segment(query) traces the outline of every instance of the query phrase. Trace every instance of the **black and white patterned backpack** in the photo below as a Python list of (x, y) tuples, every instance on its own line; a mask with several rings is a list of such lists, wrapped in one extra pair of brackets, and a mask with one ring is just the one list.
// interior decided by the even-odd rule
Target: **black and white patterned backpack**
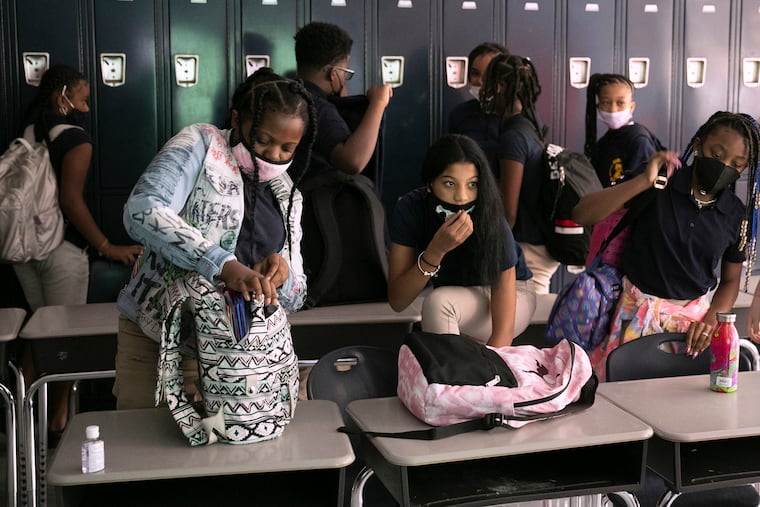
[[(165, 399), (173, 417), (191, 445), (213, 444), (217, 441), (233, 444), (244, 444), (275, 438), (281, 434), (294, 415), (298, 392), (298, 362), (293, 347), (287, 315), (282, 308), (251, 301), (251, 317), (248, 335), (238, 341), (233, 332), (222, 293), (196, 272), (190, 272), (167, 286), (164, 303), (169, 312), (162, 328), (158, 367), (156, 404)], [(184, 384), (181, 352), (196, 348), (203, 407), (199, 411), (188, 399)]]

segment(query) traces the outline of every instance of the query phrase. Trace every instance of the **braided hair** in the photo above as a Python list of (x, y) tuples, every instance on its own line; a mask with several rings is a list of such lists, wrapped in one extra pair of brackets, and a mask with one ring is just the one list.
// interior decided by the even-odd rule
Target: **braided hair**
[(48, 116), (53, 115), (62, 115), (57, 109), (53, 98), (56, 93), (62, 93), (64, 87), (70, 90), (82, 82), (87, 82), (87, 78), (76, 69), (64, 64), (57, 64), (50, 67), (41, 78), (39, 88), (34, 100), (30, 107), (28, 116), (34, 124), (35, 136), (37, 140), (44, 140), (49, 143), (49, 133)]
[[(252, 122), (247, 146), (254, 146), (257, 131), (266, 113), (279, 113), (300, 117), (304, 122), (306, 132), (312, 131), (311, 138), (307, 140), (308, 146), (306, 162), (297, 174), (291, 174), (293, 181), (286, 214), (288, 249), (292, 252), (292, 230), (294, 226), (291, 219), (293, 200), (296, 188), (309, 164), (317, 129), (309, 129), (308, 125), (316, 125), (316, 109), (312, 98), (301, 82), (285, 78), (275, 73), (271, 68), (263, 67), (252, 74), (237, 88), (233, 95), (231, 109), (237, 111), (240, 119), (239, 124), (250, 118)], [(257, 157), (252, 157), (255, 168), (251, 177), (242, 173), (244, 177), (252, 178), (252, 191), (245, 193), (245, 207), (251, 210), (252, 228), (255, 221), (255, 208), (258, 194), (259, 176), (259, 169)]]
[(602, 89), (606, 86), (613, 84), (621, 84), (630, 87), (632, 97), (635, 90), (634, 84), (626, 77), (620, 74), (600, 73), (595, 73), (590, 76), (587, 91), (585, 117), (585, 135), (584, 154), (594, 163), (596, 163), (597, 153), (597, 125), (596, 114), (599, 95)]
[(748, 150), (748, 175), (747, 194), (745, 202), (745, 213), (742, 221), (739, 240), (739, 250), (743, 251), (750, 267), (745, 273), (744, 291), (748, 293), (749, 280), (751, 273), (751, 266), (756, 262), (756, 249), (758, 218), (758, 200), (760, 164), (760, 157), (758, 153), (760, 149), (760, 124), (749, 114), (718, 111), (711, 116), (697, 131), (692, 138), (681, 156), (681, 162), (685, 165), (694, 152), (694, 145), (696, 140), (704, 141), (706, 137), (720, 127), (727, 127), (739, 133), (745, 140)]
[[(421, 179), (428, 186), (449, 166), (456, 163), (472, 163), (476, 168), (478, 177), (477, 194), (475, 206), (472, 212), (472, 218), (474, 230), (471, 238), (475, 241), (466, 240), (462, 247), (469, 250), (465, 258), (472, 259), (473, 263), (470, 267), (470, 275), (478, 277), (484, 282), (491, 285), (497, 282), (501, 273), (501, 257), (507, 240), (504, 227), (494, 226), (495, 219), (503, 220), (503, 213), (498, 186), (490, 168), (487, 157), (477, 143), (465, 135), (449, 134), (442, 137), (429, 148), (423, 162), (421, 170)], [(463, 270), (467, 273), (467, 266), (462, 266)]]
[(522, 56), (511, 54), (499, 54), (493, 58), (489, 64), (480, 96), (481, 109), (487, 114), (495, 113), (503, 117), (505, 113), (514, 113), (514, 104), (519, 100), (522, 106), (522, 112), (533, 125), (539, 137), (543, 141), (546, 135), (547, 128), (539, 125), (536, 114), (535, 105), (541, 92), (541, 88), (535, 68), (530, 59)]

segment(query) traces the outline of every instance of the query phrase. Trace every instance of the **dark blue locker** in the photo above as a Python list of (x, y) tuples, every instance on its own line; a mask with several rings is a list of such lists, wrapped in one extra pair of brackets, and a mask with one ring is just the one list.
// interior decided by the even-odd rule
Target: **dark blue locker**
[[(614, 62), (615, 34), (615, 0), (596, 0), (592, 2), (582, 1), (568, 1), (567, 12), (567, 42), (565, 58), (567, 76), (565, 80), (565, 110), (564, 146), (582, 153), (585, 140), (585, 114), (588, 79), (592, 73), (606, 73), (615, 72)], [(598, 133), (603, 134), (607, 128), (600, 124)]]
[(506, 25), (506, 39), (507, 47), (511, 53), (530, 58), (535, 66), (542, 89), (537, 105), (537, 111), (541, 119), (549, 128), (548, 137), (555, 142), (563, 142), (561, 132), (557, 131), (559, 127), (559, 119), (555, 117), (555, 109), (564, 108), (564, 104), (555, 99), (556, 82), (555, 77), (555, 55), (556, 17), (554, 0), (538, 0), (529, 2), (524, 0), (507, 0)]
[(730, 40), (730, 20), (731, 0), (687, 0), (685, 4), (684, 41), (682, 64), (681, 69), (675, 69), (683, 75), (680, 145), (672, 147), (681, 151), (685, 147), (698, 128), (716, 111), (729, 109), (728, 99)]
[(391, 212), (397, 198), (401, 195), (421, 184), (419, 175), (423, 159), (431, 140), (429, 109), (432, 81), (430, 66), (429, 44), (432, 27), (430, 17), (431, 7), (429, 1), (414, 0), (410, 7), (399, 8), (396, 2), (380, 2), (378, 16), (378, 36), (377, 49), (378, 61), (372, 63), (380, 74), (380, 59), (384, 56), (402, 56), (404, 60), (403, 82), (401, 86), (394, 88), (393, 95), (386, 111), (385, 134), (383, 201), (387, 212)]
[[(353, 44), (349, 64), (350, 69), (356, 70), (356, 74), (347, 84), (347, 90), (350, 95), (364, 94), (371, 84), (368, 73), (370, 63), (365, 62), (368, 28), (366, 3), (362, 0), (346, 0), (342, 2), (337, 2), (333, 0), (311, 0), (311, 16), (310, 21), (316, 21), (332, 23), (338, 25), (348, 33), (353, 40)], [(392, 2), (386, 0), (381, 3), (390, 7)], [(291, 40), (291, 51), (295, 45)]]
[(16, 99), (20, 83), (17, 77), (19, 74), (15, 66), (11, 49), (14, 39), (10, 37), (12, 24), (11, 11), (12, 4), (10, 0), (0, 0), (0, 83), (4, 83), (0, 88), (0, 104), (4, 113), (0, 119), (0, 153), (4, 152), (7, 148), (10, 140), (17, 135), (18, 126), (20, 122), (17, 118), (19, 113)]
[(228, 49), (228, 33), (232, 32), (227, 16), (229, 2), (221, 1), (202, 3), (187, 0), (169, 0), (169, 17), (170, 57), (167, 63), (171, 69), (171, 78), (166, 89), (170, 89), (171, 132), (175, 133), (187, 125), (202, 122), (220, 125), (227, 120), (229, 113), (228, 79), (231, 60), (234, 56)]
[(741, 75), (739, 86), (739, 96), (738, 111), (753, 115), (756, 118), (760, 117), (760, 0), (743, 0), (740, 19), (741, 27), (741, 37), (739, 55), (739, 71)]
[(296, 68), (293, 37), (298, 27), (298, 0), (278, 0), (277, 5), (266, 5), (258, 0), (243, 0), (241, 5), (242, 13), (242, 54), (238, 55), (240, 65), (245, 67), (246, 56), (251, 57), (252, 66), (258, 57), (267, 57), (270, 66), (277, 73), (291, 77), (296, 77)]
[(137, 179), (159, 148), (159, 140), (164, 137), (159, 127), (157, 67), (156, 63), (157, 33), (153, 0), (134, 0), (127, 2), (116, 0), (98, 0), (94, 5), (95, 47), (95, 71), (92, 77), (92, 88), (96, 102), (97, 117), (92, 119), (95, 133), (94, 159), (99, 192), (100, 212), (94, 215), (106, 235), (115, 243), (128, 241), (122, 222), (123, 204)]
[(625, 47), (625, 74), (634, 81), (637, 86), (634, 97), (636, 108), (634, 112), (634, 120), (643, 124), (656, 134), (661, 141), (669, 147), (673, 145), (673, 140), (669, 139), (671, 124), (673, 73), (672, 57), (673, 45), (673, 2), (669, 0), (629, 0), (627, 11), (627, 39)]
[[(461, 57), (466, 59), (471, 50), (481, 43), (486, 42), (495, 42), (503, 44), (503, 37), (497, 37), (497, 33), (501, 33), (497, 24), (501, 21), (497, 16), (495, 1), (463, 2), (459, 0), (446, 0), (443, 4), (443, 23), (440, 35), (442, 41), (441, 70), (439, 77), (432, 82), (441, 93), (442, 115), (440, 123), (443, 133), (448, 131), (448, 117), (451, 110), (460, 103), (472, 99), (467, 82), (467, 75), (464, 76), (464, 87), (454, 87), (447, 82), (447, 58), (454, 57)], [(469, 6), (475, 8), (464, 8)]]

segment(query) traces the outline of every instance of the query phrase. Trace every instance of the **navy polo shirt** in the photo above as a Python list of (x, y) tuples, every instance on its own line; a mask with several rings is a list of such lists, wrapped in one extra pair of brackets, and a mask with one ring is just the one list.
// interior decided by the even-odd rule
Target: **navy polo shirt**
[(648, 132), (644, 127), (637, 124), (630, 124), (614, 130), (609, 130), (597, 141), (597, 151), (594, 164), (598, 176), (603, 187), (607, 187), (614, 182), (621, 182), (631, 178), (643, 172), (649, 159), (657, 150), (653, 141)]
[(739, 234), (745, 206), (731, 190), (725, 190), (719, 194), (717, 201), (714, 205), (699, 209), (690, 194), (692, 167), (685, 167), (675, 172), (664, 191), (655, 191), (655, 199), (639, 216), (632, 225), (629, 241), (623, 255), (623, 271), (634, 284), (645, 293), (662, 298), (692, 300), (704, 295), (717, 284), (716, 272), (722, 261), (740, 263), (746, 258), (738, 248)]
[(521, 114), (517, 114), (503, 123), (499, 141), (498, 158), (502, 160), (511, 160), (523, 164), (523, 174), (520, 191), (517, 216), (513, 231), (515, 240), (540, 245), (545, 243), (541, 231), (543, 222), (542, 218), (541, 197), (542, 175), (542, 160), (543, 148), (533, 125), (528, 118)]
[(448, 128), (449, 133), (465, 135), (476, 141), (486, 155), (492, 170), (497, 179), (499, 178), (498, 148), (500, 121), (499, 116), (492, 114), (485, 114), (481, 109), (479, 101), (475, 98), (458, 105), (449, 113)]
[[(411, 191), (398, 199), (393, 211), (390, 224), (390, 236), (393, 243), (413, 248), (418, 252), (423, 252), (442, 223), (430, 219), (431, 215), (427, 210), (427, 188), (421, 187)], [(435, 287), (448, 286), (480, 286), (485, 284), (481, 281), (468, 276), (461, 267), (472, 264), (472, 259), (467, 256), (467, 252), (459, 246), (445, 255), (441, 263), (441, 268), (437, 277), (433, 278), (432, 282)], [(525, 264), (524, 257), (513, 237), (505, 218), (501, 218), (506, 232), (506, 242), (500, 265), (502, 271), (506, 271), (512, 267), (516, 266), (516, 279), (521, 280), (529, 279), (532, 275)]]

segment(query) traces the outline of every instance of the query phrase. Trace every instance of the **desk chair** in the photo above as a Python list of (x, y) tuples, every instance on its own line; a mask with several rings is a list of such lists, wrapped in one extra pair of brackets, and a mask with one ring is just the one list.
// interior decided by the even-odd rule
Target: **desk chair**
[[(308, 376), (306, 389), (308, 399), (321, 399), (332, 400), (338, 404), (345, 423), (351, 421), (345, 414), (345, 406), (353, 400), (382, 397), (395, 396), (398, 377), (397, 352), (378, 347), (357, 345), (339, 348), (324, 355), (316, 362)], [(346, 484), (354, 484), (351, 493), (351, 506), (361, 507), (363, 503), (363, 494), (366, 483), (374, 474), (373, 470), (363, 465), (358, 458), (348, 470)], [(396, 505), (383, 486), (378, 485), (378, 500), (383, 505)], [(356, 440), (352, 438), (352, 444), (356, 449)]]
[[(694, 359), (684, 354), (685, 344), (685, 333), (661, 333), (642, 337), (624, 344), (613, 350), (608, 356), (606, 365), (607, 371), (607, 381), (618, 381), (703, 374), (709, 373), (710, 354), (708, 349), (704, 351)], [(758, 506), (759, 500), (758, 493), (752, 485), (721, 488), (705, 492), (684, 494), (668, 490), (662, 479), (651, 471), (647, 470), (644, 488), (635, 493), (643, 507), (679, 497), (674, 507), (700, 506), (707, 505)], [(757, 370), (759, 364), (757, 347), (747, 339), (741, 339), (740, 370)], [(628, 505), (612, 494), (608, 496), (614, 505)]]

